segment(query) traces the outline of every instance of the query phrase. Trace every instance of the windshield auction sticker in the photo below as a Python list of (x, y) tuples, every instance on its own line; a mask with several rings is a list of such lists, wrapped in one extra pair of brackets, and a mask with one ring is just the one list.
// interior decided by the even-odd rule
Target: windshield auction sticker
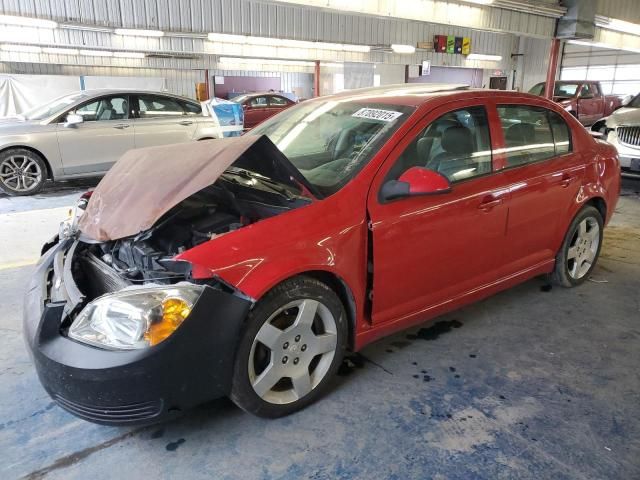
[(390, 122), (396, 119), (402, 115), (402, 112), (378, 109), (366, 108), (361, 108), (352, 115), (354, 117), (364, 118), (381, 121)]

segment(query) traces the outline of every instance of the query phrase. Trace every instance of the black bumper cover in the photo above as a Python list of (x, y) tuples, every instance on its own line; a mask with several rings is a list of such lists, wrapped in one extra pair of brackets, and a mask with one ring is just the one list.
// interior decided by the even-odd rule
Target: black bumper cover
[(235, 354), (241, 327), (251, 305), (249, 300), (206, 286), (190, 315), (174, 334), (155, 347), (130, 351), (112, 351), (100, 349), (74, 341), (61, 334), (60, 327), (64, 314), (65, 302), (46, 303), (46, 277), (51, 265), (54, 251), (64, 247), (56, 246), (42, 258), (32, 278), (25, 300), (23, 333), (41, 382), (46, 390), (59, 405), (77, 416), (92, 422), (111, 425), (149, 424), (175, 416), (181, 411), (229, 393)]

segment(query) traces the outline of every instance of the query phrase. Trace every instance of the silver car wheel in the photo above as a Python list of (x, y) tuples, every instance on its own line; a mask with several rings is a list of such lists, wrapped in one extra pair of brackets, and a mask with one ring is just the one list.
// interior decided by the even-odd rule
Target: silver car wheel
[(259, 330), (252, 344), (248, 364), (248, 372), (249, 380), (256, 394), (265, 401), (274, 404), (287, 404), (301, 399), (317, 387), (326, 375), (336, 354), (337, 342), (337, 327), (335, 318), (327, 306), (313, 299), (301, 299), (286, 304), (271, 315)]
[(569, 274), (573, 279), (578, 280), (585, 276), (590, 269), (597, 255), (600, 241), (600, 228), (597, 220), (592, 217), (587, 217), (580, 222), (568, 249), (566, 257), (567, 259), (567, 269)]
[(18, 192), (28, 192), (37, 188), (42, 181), (43, 177), (43, 173), (39, 164), (34, 160), (25, 155), (13, 155), (6, 158), (0, 165), (0, 181), (3, 185), (12, 190)]

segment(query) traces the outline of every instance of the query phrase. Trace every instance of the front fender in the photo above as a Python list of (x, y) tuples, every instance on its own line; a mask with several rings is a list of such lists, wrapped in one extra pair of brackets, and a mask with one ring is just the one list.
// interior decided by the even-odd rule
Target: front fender
[(257, 301), (275, 286), (288, 278), (311, 271), (327, 272), (340, 279), (353, 294), (359, 312), (363, 311), (366, 287), (367, 229), (363, 204), (361, 212), (352, 202), (336, 202), (325, 200), (272, 217), (223, 235), (180, 254), (177, 258), (189, 261), (193, 266), (192, 271), (194, 278), (209, 278), (215, 275)]

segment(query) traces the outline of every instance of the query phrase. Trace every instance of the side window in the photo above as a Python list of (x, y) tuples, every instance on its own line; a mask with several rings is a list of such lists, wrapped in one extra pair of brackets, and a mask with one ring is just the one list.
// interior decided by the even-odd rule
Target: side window
[(598, 86), (598, 84), (594, 84), (596, 83), (590, 85), (591, 89), (593, 95), (597, 96), (600, 94)]
[(267, 98), (265, 97), (256, 97), (249, 100), (249, 102), (250, 106), (255, 108), (266, 107), (268, 106)]
[(162, 118), (168, 116), (180, 116), (184, 115), (184, 112), (178, 101), (173, 99), (174, 98), (152, 95), (139, 95), (139, 114), (141, 118)]
[(433, 122), (417, 135), (416, 139), (404, 151), (390, 171), (388, 179), (397, 179), (408, 169), (415, 166), (427, 168), (439, 172), (453, 182), (462, 180), (492, 172), (491, 144), (487, 116), (484, 107), (476, 106), (449, 112)]
[(555, 147), (555, 155), (561, 155), (572, 151), (570, 130), (567, 124), (560, 115), (552, 111), (548, 111), (552, 130)]
[(549, 110), (539, 107), (520, 105), (499, 105), (498, 114), (500, 118), (505, 140), (505, 150), (507, 167), (518, 166), (547, 159), (555, 156), (555, 147), (551, 128), (548, 117)]
[(73, 113), (83, 116), (83, 122), (126, 119), (128, 118), (128, 98), (123, 96), (112, 96), (110, 97), (104, 97), (80, 106)]
[(270, 105), (277, 106), (284, 106), (288, 103), (286, 99), (282, 97), (276, 96), (272, 96), (269, 100)]
[(189, 102), (180, 102), (180, 103), (187, 115), (197, 115), (201, 114), (202, 110), (201, 106), (198, 104), (193, 103)]
[(585, 83), (582, 87), (580, 94), (581, 98), (582, 97), (594, 96), (594, 92), (589, 83)]

